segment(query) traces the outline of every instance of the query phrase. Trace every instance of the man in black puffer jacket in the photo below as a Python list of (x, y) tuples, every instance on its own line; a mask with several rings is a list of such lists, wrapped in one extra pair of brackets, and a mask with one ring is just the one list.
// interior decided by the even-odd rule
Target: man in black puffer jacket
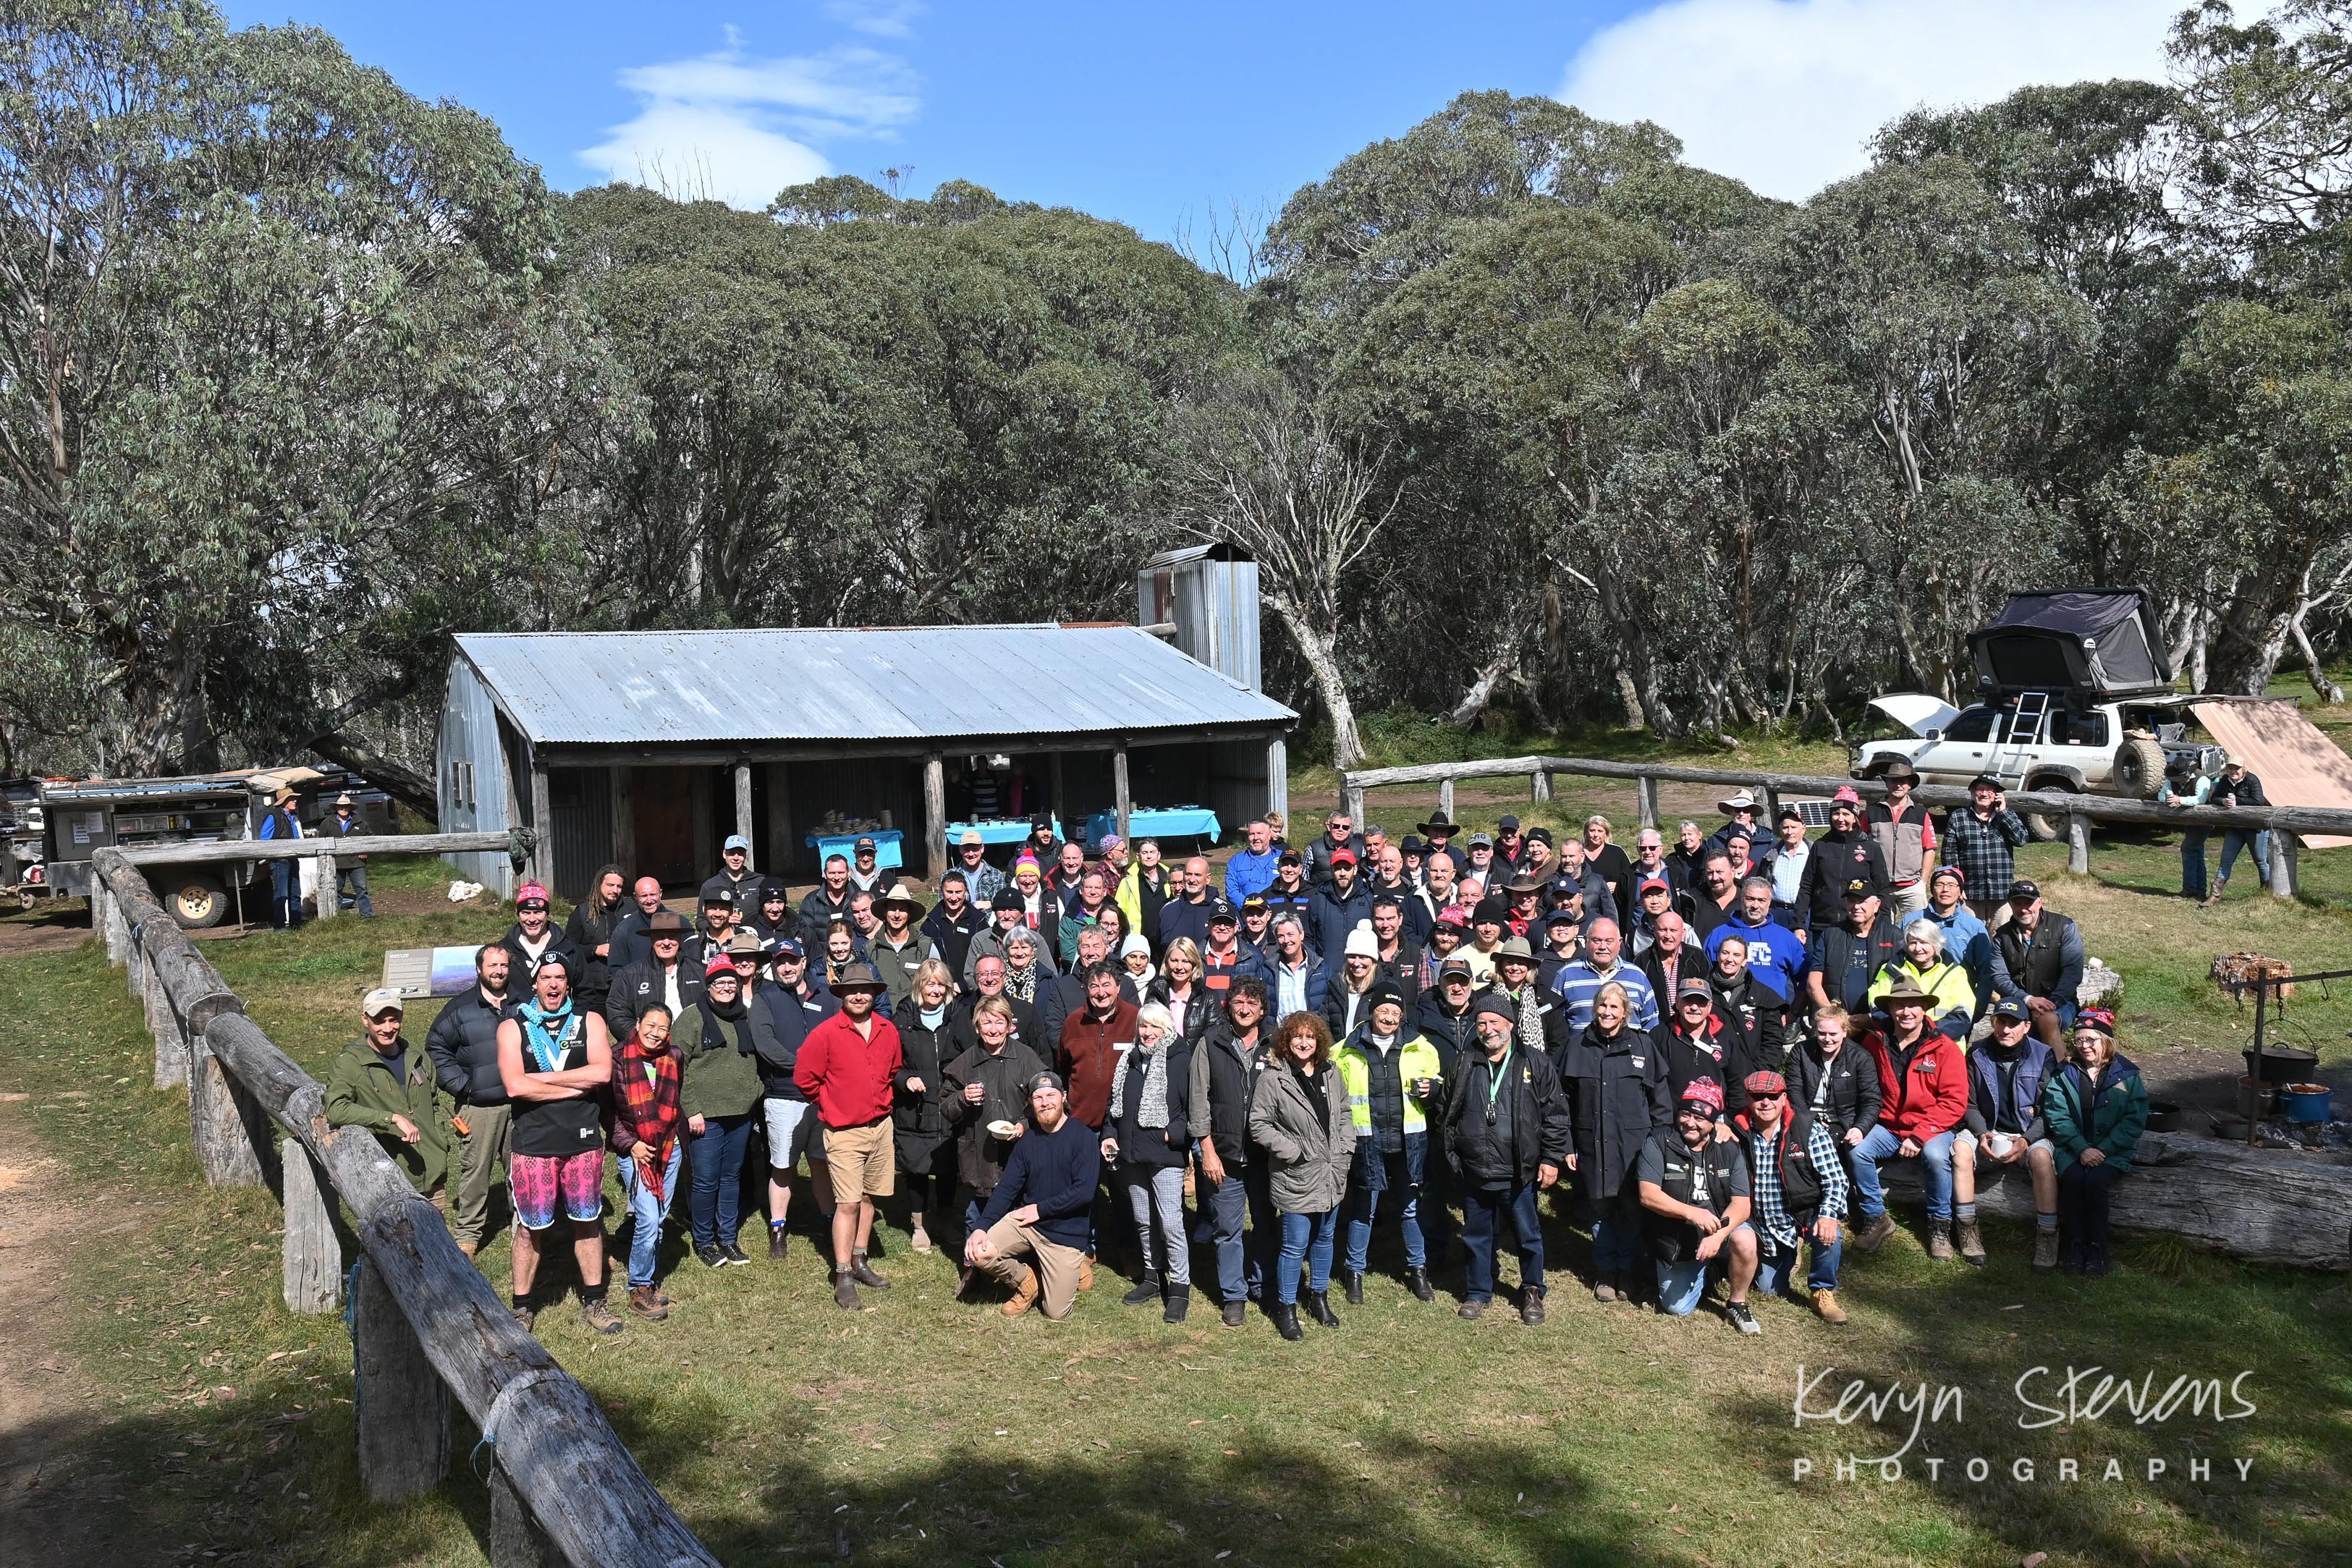
[(503, 943), (490, 943), (477, 950), (477, 986), (450, 1000), (431, 1025), (425, 1043), (440, 1087), (451, 1096), (463, 1126), (450, 1229), (462, 1252), (469, 1258), (478, 1253), (487, 1228), (488, 1202), (495, 1169), (509, 1155), (512, 1109), (498, 1061), (498, 1027), (510, 1008), (508, 988), (512, 956)]

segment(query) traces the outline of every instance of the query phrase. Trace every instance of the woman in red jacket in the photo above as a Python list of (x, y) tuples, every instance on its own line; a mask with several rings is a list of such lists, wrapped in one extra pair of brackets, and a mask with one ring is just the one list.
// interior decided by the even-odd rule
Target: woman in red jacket
[(1907, 977), (1895, 980), (1874, 999), (1891, 1020), (1891, 1030), (1868, 1031), (1863, 1045), (1875, 1063), (1883, 1096), (1878, 1124), (1853, 1150), (1853, 1169), (1862, 1224), (1855, 1244), (1863, 1252), (1874, 1252), (1896, 1228), (1885, 1208), (1880, 1166), (1886, 1161), (1916, 1158), (1920, 1163), (1929, 1217), (1927, 1249), (1929, 1258), (1947, 1261), (1956, 1257), (1951, 1234), (1953, 1209), (1952, 1143), (1970, 1101), (1963, 1047), (1928, 1026), (1932, 998)]

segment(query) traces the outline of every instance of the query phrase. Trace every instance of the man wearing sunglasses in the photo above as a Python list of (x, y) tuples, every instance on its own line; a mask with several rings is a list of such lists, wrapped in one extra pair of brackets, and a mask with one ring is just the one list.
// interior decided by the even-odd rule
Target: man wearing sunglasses
[(1843, 1241), (1841, 1221), (1845, 1211), (1848, 1181), (1830, 1127), (1813, 1118), (1808, 1106), (1792, 1103), (1781, 1073), (1761, 1069), (1744, 1078), (1747, 1109), (1733, 1120), (1745, 1145), (1750, 1176), (1753, 1228), (1758, 1236), (1757, 1286), (1766, 1294), (1800, 1298), (1794, 1275), (1801, 1236), (1811, 1253), (1807, 1287), (1813, 1308), (1824, 1321), (1833, 1324), (1847, 1322), (1835, 1296)]

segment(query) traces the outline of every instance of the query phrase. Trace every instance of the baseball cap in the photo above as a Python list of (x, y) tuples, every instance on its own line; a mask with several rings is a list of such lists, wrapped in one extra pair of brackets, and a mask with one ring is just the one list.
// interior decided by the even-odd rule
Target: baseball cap
[(2030, 879), (2019, 878), (2011, 883), (2007, 892), (2007, 900), (2013, 903), (2032, 903), (2042, 897), (2037, 884)]
[(1208, 924), (1237, 924), (1237, 918), (1233, 904), (1220, 896), (1209, 904), (1206, 920)]
[(1352, 865), (1357, 863), (1357, 857), (1352, 850), (1343, 847), (1333, 852), (1329, 858), (1330, 863), (1335, 866), (1343, 863)]
[(404, 1016), (404, 1000), (400, 991), (394, 988), (377, 988), (367, 992), (361, 1004), (361, 1011), (363, 1018), (373, 1019), (387, 1010)]
[(1024, 1083), (1024, 1091), (1033, 1095), (1036, 1090), (1042, 1087), (1049, 1087), (1057, 1091), (1066, 1092), (1066, 1084), (1058, 1073), (1049, 1070), (1033, 1074)]
[(853, 848), (857, 851), (872, 850), (877, 848), (877, 841), (870, 836), (862, 836), (856, 840)]
[(1696, 996), (1708, 998), (1712, 1002), (1712, 990), (1706, 978), (1696, 977), (1686, 977), (1680, 980), (1676, 988), (1677, 1000)]
[(723, 973), (730, 975), (737, 973), (734, 958), (725, 951), (712, 953), (707, 959), (705, 972), (707, 977), (718, 976)]
[(1843, 896), (1850, 900), (1862, 900), (1874, 895), (1874, 890), (1869, 883), (1863, 879), (1857, 878), (1849, 881), (1843, 891)]
[(1544, 923), (1548, 928), (1562, 925), (1579, 925), (1581, 917), (1563, 905), (1553, 909), (1546, 915)]
[(1505, 814), (1498, 819), (1497, 829), (1500, 833), (1510, 833), (1519, 831), (1520, 821), (1516, 815)]
[(748, 838), (740, 834), (734, 834), (728, 837), (724, 841), (722, 852), (742, 850), (748, 853), (751, 847)]
[(1988, 1009), (1988, 1017), (2018, 1021), (2030, 1020), (2031, 1010), (2020, 998), (2009, 997), (1996, 1000)]
[(984, 847), (984, 841), (980, 831), (975, 829), (967, 829), (961, 834), (958, 841), (960, 846)]
[(1284, 849), (1277, 857), (1277, 865), (1298, 865), (1303, 863), (1303, 858), (1299, 851), (1292, 849)]
[(786, 936), (779, 938), (775, 941), (771, 956), (772, 962), (783, 957), (805, 958), (805, 951), (802, 944), (797, 938)]
[(714, 878), (704, 883), (699, 893), (699, 902), (704, 904), (716, 904), (732, 907), (736, 901), (736, 888), (724, 878)]
[(1642, 894), (1645, 894), (1654, 890), (1671, 892), (1671, 884), (1664, 878), (1653, 876), (1645, 879), (1641, 883), (1638, 891)]
[(1437, 971), (1437, 977), (1440, 983), (1455, 978), (1469, 980), (1475, 979), (1474, 972), (1466, 961), (1458, 959), (1449, 959), (1441, 963)]
[(1794, 821), (1801, 823), (1804, 820), (1802, 811), (1794, 806), (1782, 806), (1776, 814), (1776, 821)]
[(1263, 894), (1254, 893), (1242, 900), (1241, 908), (1245, 912), (1268, 908), (1268, 904)]
[(1482, 830), (1470, 834), (1467, 841), (1471, 847), (1484, 846), (1492, 848), (1494, 841), (1492, 836)]

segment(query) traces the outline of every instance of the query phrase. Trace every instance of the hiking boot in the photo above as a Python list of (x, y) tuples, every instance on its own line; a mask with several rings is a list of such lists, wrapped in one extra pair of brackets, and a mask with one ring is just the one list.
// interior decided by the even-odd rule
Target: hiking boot
[(1246, 1304), (1243, 1300), (1234, 1299), (1223, 1301), (1221, 1309), (1223, 1326), (1233, 1330), (1245, 1326)]
[(716, 1270), (727, 1266), (727, 1260), (723, 1252), (714, 1245), (697, 1247), (696, 1253), (698, 1260), (707, 1267)]
[(1761, 1331), (1747, 1301), (1727, 1302), (1725, 1308), (1726, 1318), (1732, 1327), (1744, 1335), (1759, 1335)]
[(1529, 1326), (1538, 1326), (1544, 1322), (1546, 1314), (1543, 1295), (1535, 1290), (1527, 1289), (1522, 1291), (1519, 1312), (1523, 1324)]
[(858, 1293), (851, 1274), (847, 1271), (837, 1271), (835, 1296), (836, 1305), (844, 1310), (857, 1312), (866, 1310)]
[(1078, 1286), (1080, 1291), (1090, 1291), (1094, 1286), (1095, 1258), (1091, 1254), (1082, 1257)]
[(1410, 1291), (1418, 1301), (1426, 1303), (1434, 1301), (1435, 1291), (1428, 1281), (1426, 1268), (1409, 1268), (1406, 1272), (1406, 1282)]
[(1146, 1269), (1136, 1286), (1123, 1296), (1121, 1304), (1132, 1306), (1148, 1304), (1160, 1299), (1161, 1292), (1161, 1278), (1158, 1271)]
[(628, 1306), (633, 1312), (650, 1321), (662, 1321), (668, 1315), (667, 1307), (659, 1300), (652, 1286), (630, 1288), (627, 1294)]
[(1328, 1302), (1328, 1291), (1309, 1291), (1306, 1297), (1309, 1314), (1316, 1322), (1326, 1328), (1336, 1329), (1340, 1326), (1340, 1322), (1331, 1309)]
[(2206, 897), (2201, 900), (2201, 906), (2210, 908), (2219, 904), (2223, 900), (2223, 890), (2221, 884), (2216, 884)]
[(1362, 1272), (1344, 1269), (1341, 1272), (1345, 1299), (1349, 1304), (1359, 1306), (1363, 1305)]
[(2093, 1248), (2088, 1251), (2084, 1268), (2084, 1274), (2091, 1279), (2104, 1278), (2109, 1271), (2108, 1257), (2104, 1246)]
[(2045, 1275), (2055, 1271), (2058, 1265), (2059, 1238), (2055, 1228), (2037, 1228), (2032, 1267), (2034, 1273)]
[(1187, 1282), (1169, 1286), (1163, 1312), (1163, 1322), (1172, 1324), (1184, 1322), (1188, 1312), (1191, 1289)]
[(1481, 1316), (1488, 1304), (1486, 1300), (1475, 1298), (1464, 1301), (1457, 1309), (1457, 1315), (1467, 1320), (1475, 1320)]
[(528, 1303), (513, 1305), (511, 1309), (513, 1319), (525, 1333), (534, 1332), (536, 1317), (536, 1307)]
[(1895, 1223), (1888, 1213), (1883, 1212), (1872, 1218), (1855, 1239), (1855, 1246), (1863, 1253), (1875, 1253), (1896, 1230)]
[(1614, 1284), (1612, 1275), (1596, 1274), (1592, 1288), (1593, 1298), (1600, 1303), (1615, 1303), (1621, 1299)]
[(1012, 1296), (999, 1309), (1006, 1317), (1018, 1317), (1024, 1314), (1037, 1301), (1042, 1287), (1042, 1277), (1034, 1267), (1024, 1265), (1022, 1277)]
[(1834, 1290), (1823, 1288), (1814, 1290), (1811, 1293), (1812, 1305), (1819, 1315), (1824, 1322), (1834, 1324), (1844, 1324), (1848, 1320), (1847, 1314), (1837, 1301)]
[(1931, 1218), (1928, 1224), (1927, 1253), (1930, 1260), (1949, 1261), (1956, 1256), (1951, 1237), (1951, 1221)]
[(855, 1256), (848, 1274), (856, 1284), (870, 1289), (890, 1289), (891, 1282), (879, 1275), (872, 1269), (866, 1258)]
[(1271, 1317), (1280, 1337), (1286, 1341), (1294, 1343), (1303, 1340), (1304, 1336), (1295, 1304), (1276, 1302), (1271, 1310)]
[(1640, 1300), (1635, 1273), (1631, 1270), (1614, 1270), (1612, 1276), (1619, 1301), (1624, 1304), (1638, 1305)]
[(726, 1264), (731, 1266), (748, 1266), (751, 1260), (748, 1255), (744, 1253), (738, 1244), (730, 1241), (719, 1249), (722, 1255)]
[(1957, 1221), (1957, 1246), (1960, 1258), (1971, 1266), (1980, 1268), (1985, 1265), (1987, 1256), (1979, 1222), (1975, 1218), (1969, 1218)]
[(581, 1313), (583, 1323), (595, 1333), (607, 1336), (623, 1333), (625, 1325), (611, 1313), (604, 1297), (600, 1295), (582, 1301)]
[(767, 1257), (772, 1261), (781, 1261), (786, 1259), (788, 1233), (785, 1227), (779, 1225), (771, 1225)]

